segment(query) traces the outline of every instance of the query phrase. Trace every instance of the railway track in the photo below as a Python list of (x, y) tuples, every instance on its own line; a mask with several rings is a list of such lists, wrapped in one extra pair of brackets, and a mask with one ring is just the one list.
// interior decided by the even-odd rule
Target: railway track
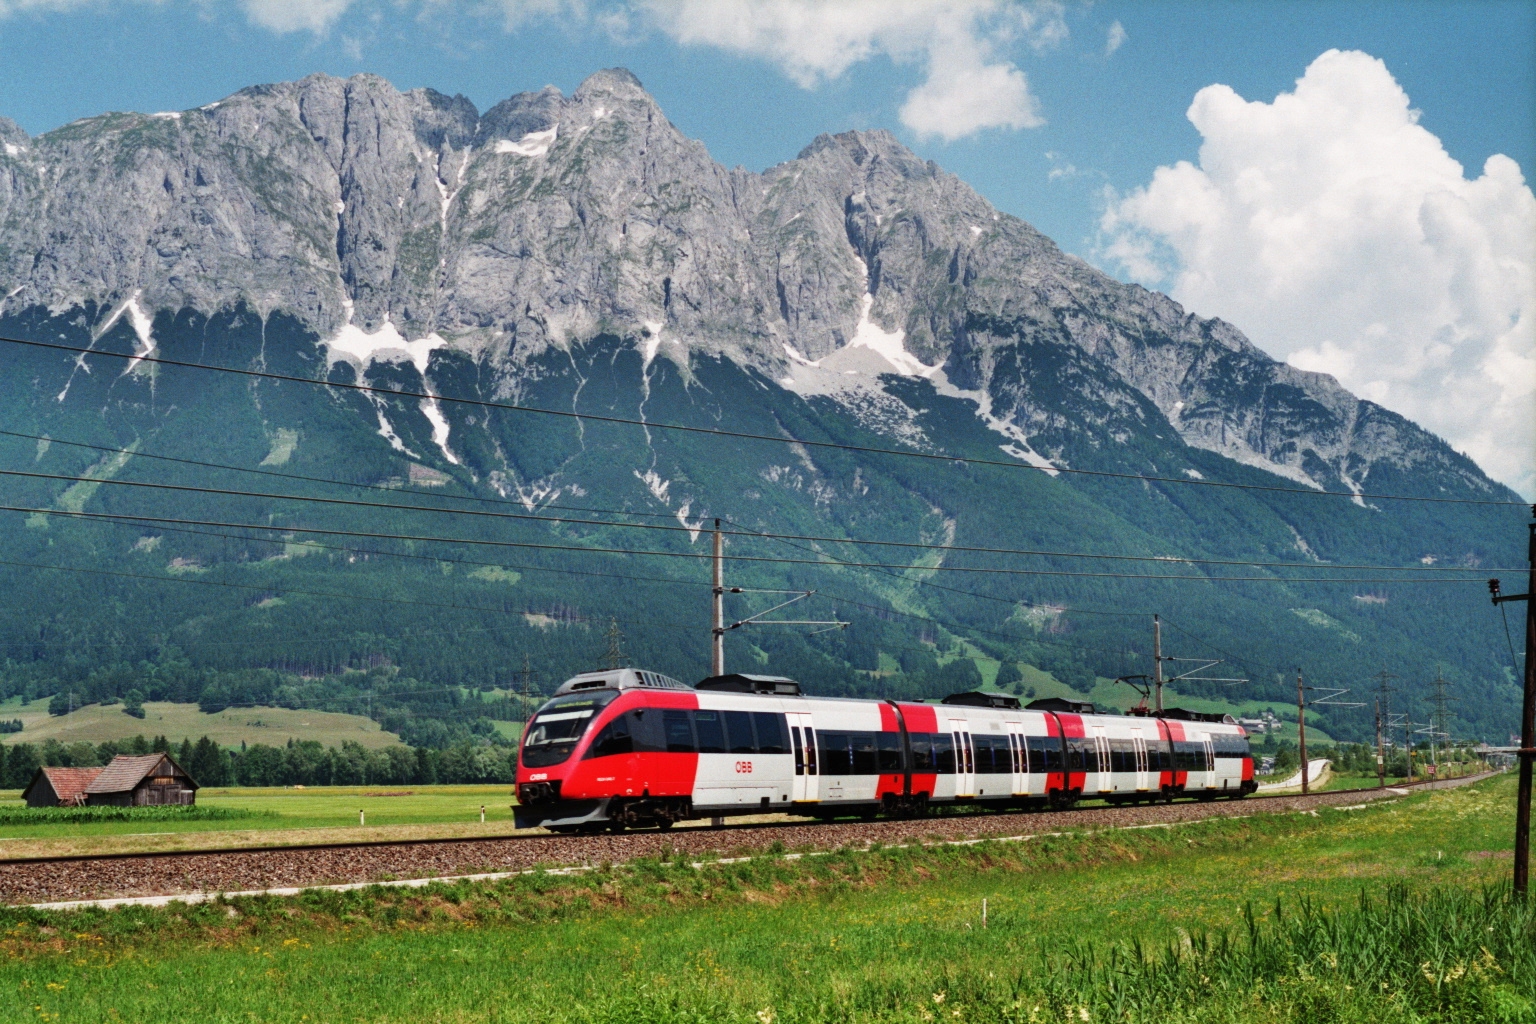
[[(0, 859), (0, 903), (17, 904), (200, 892), (247, 891), (532, 869), (541, 866), (617, 863), (649, 856), (763, 850), (780, 843), (781, 848), (834, 848), (842, 845), (999, 837), (1042, 832), (1110, 829), (1249, 815), (1255, 812), (1282, 813), (1366, 802), (1403, 793), (1405, 786), (1387, 790), (1345, 790), (1307, 795), (1271, 795), (1210, 802), (1194, 800), (1163, 804), (1087, 807), (1076, 810), (946, 814), (914, 819), (835, 821), (827, 823), (763, 822), (716, 829), (707, 826), (580, 836), (525, 835), (382, 841)], [(1469, 784), (1488, 775), (1414, 784), (1414, 790)]]

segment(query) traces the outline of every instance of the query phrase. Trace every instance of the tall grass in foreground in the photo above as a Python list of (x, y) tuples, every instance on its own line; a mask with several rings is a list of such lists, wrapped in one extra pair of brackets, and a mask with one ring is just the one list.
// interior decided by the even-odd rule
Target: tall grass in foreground
[[(1158, 949), (1135, 942), (1108, 944), (1082, 941), (1060, 954), (1041, 949), (1046, 971), (1018, 976), (1004, 1019), (1111, 1019), (1115, 1020), (1460, 1021), (1528, 1021), (1536, 1019), (1536, 903), (1512, 900), (1506, 892), (1486, 889), (1480, 896), (1456, 889), (1417, 893), (1396, 884), (1377, 900), (1362, 892), (1357, 908), (1329, 914), (1303, 898), (1290, 913), (1279, 900), (1265, 919), (1247, 906), (1242, 930), (1186, 935)], [(997, 994), (977, 992), (982, 1001), (998, 1003)]]
[(730, 1021), (787, 1024), (818, 1022), (1064, 1022), (1118, 1021), (1155, 1024), (1428, 1024), (1434, 1022), (1505, 1024), (1536, 1021), (1536, 906), (1498, 890), (1416, 893), (1399, 884), (1377, 899), (1362, 893), (1357, 906), (1330, 914), (1304, 899), (1289, 910), (1279, 901), (1263, 915), (1247, 907), (1242, 928), (1184, 935), (1163, 946), (1086, 939), (1063, 944), (1040, 940), (1032, 955), (1008, 957), (975, 949), (946, 964), (917, 948), (909, 950), (918, 970), (842, 971), (840, 964), (865, 952), (852, 947), (829, 957), (826, 969), (779, 988), (761, 1007), (743, 1006), (727, 977), (714, 986), (657, 987), (641, 996), (599, 997), (582, 1005), (526, 1007), (490, 1019), (529, 1019), (605, 1024), (623, 1022)]
[(42, 969), (22, 982), (12, 1005), (51, 1020), (207, 1021), (540, 1022), (619, 1024), (734, 1022), (741, 1024), (925, 1024), (1119, 1021), (1128, 1024), (1419, 1024), (1536, 1022), (1536, 903), (1511, 900), (1505, 890), (1442, 889), (1426, 893), (1395, 885), (1376, 898), (1361, 893), (1357, 905), (1328, 913), (1307, 900), (1248, 910), (1234, 929), (1180, 934), (1167, 944), (1067, 938), (1070, 923), (1043, 937), (1040, 921), (943, 932), (874, 926), (841, 933), (846, 940), (786, 946), (777, 935), (725, 936), (732, 920), (718, 916), (671, 938), (686, 940), (640, 959), (641, 931), (630, 931), (605, 955), (589, 944), (592, 932), (563, 932), (569, 947), (528, 949), (511, 929), (462, 926), (440, 931), (367, 929), (353, 941), (264, 933), (258, 944), (111, 952), (74, 961), (91, 972)]

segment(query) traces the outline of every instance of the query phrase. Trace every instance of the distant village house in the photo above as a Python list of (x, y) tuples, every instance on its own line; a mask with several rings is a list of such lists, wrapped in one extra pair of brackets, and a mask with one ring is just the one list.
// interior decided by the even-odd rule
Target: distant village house
[(193, 805), (198, 784), (169, 754), (157, 753), (143, 756), (118, 755), (105, 767), (76, 768), (40, 767), (22, 795), (29, 807), (89, 806), (136, 806)]

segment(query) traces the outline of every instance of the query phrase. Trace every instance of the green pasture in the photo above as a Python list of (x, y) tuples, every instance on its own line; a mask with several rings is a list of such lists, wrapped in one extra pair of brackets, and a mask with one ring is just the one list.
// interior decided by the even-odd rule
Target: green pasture
[(787, 861), (770, 855), (699, 869), (682, 860), (651, 861), (574, 876), (533, 875), (494, 885), (453, 884), (422, 890), (377, 889), (176, 909), (48, 914), (14, 910), (0, 917), (0, 1019), (55, 1021), (587, 1021), (878, 1022), (892, 1021), (1383, 1022), (1536, 1021), (1536, 908), (1503, 898), (1513, 813), (1513, 778), (1504, 776), (1464, 789), (1416, 795), (1364, 809), (1221, 820), (1174, 827), (933, 848), (838, 852)]
[[(241, 817), (216, 819), (190, 817), (185, 820), (66, 822), (31, 824), (4, 823), (0, 814), (0, 856), (5, 856), (5, 840), (160, 834), (175, 832), (340, 828), (359, 826), (359, 810), (363, 811), (366, 828), (384, 828), (396, 826), (479, 822), (480, 806), (485, 806), (487, 823), (511, 824), (511, 785), (495, 785), (254, 788), (204, 788), (197, 793), (198, 808), (219, 808), (238, 813)], [(0, 810), (21, 805), (18, 791), (0, 792)]]

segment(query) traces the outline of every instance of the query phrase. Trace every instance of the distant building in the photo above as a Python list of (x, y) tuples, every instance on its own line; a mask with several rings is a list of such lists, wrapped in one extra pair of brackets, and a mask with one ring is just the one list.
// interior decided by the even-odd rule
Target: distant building
[(198, 784), (169, 754), (159, 753), (141, 756), (117, 755), (86, 788), (87, 805), (132, 806), (193, 805)]
[(22, 797), (29, 807), (47, 807), (80, 806), (86, 803), (85, 788), (105, 770), (101, 767), (75, 768), (45, 766), (38, 769), (31, 781), (23, 792)]
[(42, 767), (22, 795), (30, 807), (82, 806), (138, 806), (193, 805), (198, 784), (169, 754), (156, 753), (142, 756), (117, 755), (107, 767), (77, 768)]

